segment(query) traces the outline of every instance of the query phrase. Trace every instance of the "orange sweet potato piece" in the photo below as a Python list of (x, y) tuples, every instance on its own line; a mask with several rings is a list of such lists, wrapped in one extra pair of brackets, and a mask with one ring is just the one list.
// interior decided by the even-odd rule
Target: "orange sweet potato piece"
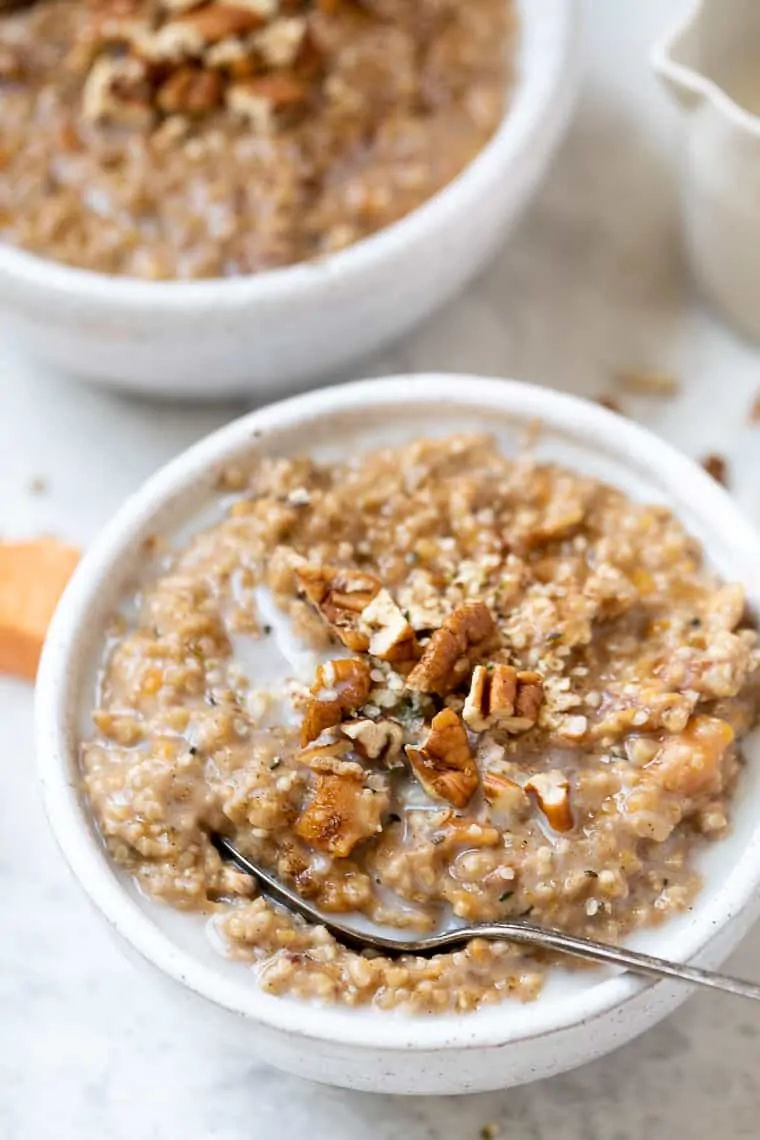
[(49, 623), (61, 594), (79, 559), (79, 551), (53, 538), (46, 537), (17, 543), (0, 543), (0, 672), (31, 680), (35, 679), (39, 658)]

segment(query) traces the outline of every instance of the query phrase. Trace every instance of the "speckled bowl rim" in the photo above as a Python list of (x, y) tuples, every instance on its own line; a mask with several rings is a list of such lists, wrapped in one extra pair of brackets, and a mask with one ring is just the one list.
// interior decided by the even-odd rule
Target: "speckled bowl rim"
[[(249, 305), (287, 300), (303, 305), (315, 294), (329, 290), (335, 281), (360, 281), (382, 263), (393, 263), (419, 242), (428, 242), (458, 223), (458, 219), (477, 208), (484, 196), (499, 193), (507, 170), (516, 170), (537, 129), (549, 121), (558, 137), (572, 106), (578, 55), (578, 0), (521, 0), (520, 16), (525, 35), (530, 37), (527, 51), (518, 51), (523, 70), (518, 76), (509, 106), (495, 135), (458, 177), (402, 219), (343, 250), (292, 266), (237, 277), (194, 280), (155, 281), (116, 276), (69, 266), (0, 242), (0, 275), (24, 289), (44, 290), (91, 304), (97, 312), (113, 306), (126, 313), (160, 309), (171, 312), (220, 304)], [(560, 91), (566, 93), (565, 107), (556, 106)]]
[[(384, 411), (419, 404), (510, 416), (525, 423), (535, 420), (621, 462), (655, 472), (660, 485), (682, 500), (686, 491), (719, 546), (745, 567), (759, 568), (752, 604), (760, 603), (760, 540), (728, 495), (701, 468), (645, 429), (592, 403), (565, 394), (516, 381), (438, 374), (368, 380), (300, 395), (251, 413), (205, 438), (163, 468), (126, 502), (81, 560), (53, 619), (39, 670), (36, 697), (36, 737), (38, 770), (48, 819), (64, 855), (84, 889), (112, 926), (140, 955), (169, 977), (220, 1007), (295, 1037), (372, 1049), (454, 1049), (495, 1046), (538, 1038), (581, 1024), (591, 1033), (594, 1019), (604, 1017), (639, 995), (648, 983), (625, 974), (610, 977), (560, 1002), (560, 1017), (554, 1004), (510, 1005), (510, 1017), (482, 1017), (478, 1014), (407, 1017), (365, 1009), (326, 1008), (262, 993), (246, 970), (238, 980), (199, 961), (158, 928), (116, 877), (78, 794), (76, 743), (81, 694), (74, 684), (86, 623), (101, 590), (155, 525), (157, 512), (245, 447), (255, 450), (259, 437), (316, 423), (324, 417), (347, 412), (378, 418)], [(662, 927), (658, 951), (679, 961), (716, 958), (715, 938), (728, 926), (744, 928), (757, 909), (760, 883), (760, 812), (741, 854), (721, 885), (712, 909), (693, 919), (691, 926), (674, 934)]]

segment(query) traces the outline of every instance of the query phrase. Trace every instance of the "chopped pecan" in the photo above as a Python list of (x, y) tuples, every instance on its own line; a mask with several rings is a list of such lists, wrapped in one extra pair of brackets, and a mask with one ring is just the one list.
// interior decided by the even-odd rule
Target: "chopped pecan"
[(204, 64), (207, 68), (216, 69), (228, 73), (233, 79), (243, 79), (251, 76), (255, 69), (255, 62), (250, 49), (244, 41), (231, 37), (222, 40), (209, 48), (204, 56)]
[(505, 719), (510, 718), (514, 715), (518, 685), (517, 681), (518, 673), (514, 667), (500, 663), (490, 667), (479, 665), (473, 671), (469, 693), (464, 704), (463, 719), (474, 732), (482, 732)]
[(482, 780), (483, 795), (487, 803), (500, 813), (518, 816), (526, 815), (530, 803), (528, 795), (524, 789), (514, 781), (496, 771), (490, 770), (483, 775)]
[(302, 749), (295, 758), (298, 762), (316, 773), (339, 775), (349, 774), (353, 776), (363, 775), (363, 770), (360, 764), (350, 759), (351, 747), (349, 741), (343, 740), (320, 745), (311, 745)]
[(403, 744), (404, 730), (400, 724), (390, 719), (383, 719), (376, 721), (366, 719), (345, 722), (341, 726), (341, 732), (361, 747), (368, 760), (382, 760), (389, 762), (400, 755)]
[(417, 691), (435, 693), (442, 696), (452, 691), (470, 673), (474, 659), (487, 650), (493, 642), (496, 629), (496, 624), (488, 607), (483, 602), (468, 602), (457, 606), (431, 638), (420, 660), (407, 678), (407, 687)]
[(303, 747), (318, 737), (326, 729), (339, 724), (345, 713), (353, 712), (367, 701), (371, 687), (370, 667), (366, 661), (355, 658), (342, 658), (327, 663), (317, 669), (315, 682), (311, 689), (313, 696), (307, 703), (301, 730), (301, 742)]
[(107, 122), (130, 127), (142, 128), (150, 126), (154, 119), (154, 111), (151, 105), (151, 90), (148, 84), (146, 67), (141, 61), (129, 58), (112, 58), (105, 56), (97, 60), (89, 73), (83, 92), (83, 111), (85, 118), (93, 122)]
[(468, 726), (475, 732), (482, 732), (493, 727), (499, 727), (510, 733), (526, 731), (537, 723), (543, 696), (543, 685), (541, 676), (535, 672), (519, 671), (509, 665), (497, 664), (492, 667), (476, 666), (473, 672), (470, 690), (464, 704), (463, 717)]
[(309, 93), (308, 86), (296, 77), (285, 74), (272, 74), (243, 79), (231, 86), (227, 93), (227, 103), (230, 110), (246, 118), (259, 134), (268, 134), (274, 129), (277, 119), (301, 109), (307, 101)]
[(538, 773), (531, 777), (524, 786), (524, 790), (535, 797), (540, 809), (553, 829), (559, 832), (567, 832), (573, 828), (574, 822), (570, 802), (570, 788), (569, 783), (564, 774), (556, 769), (545, 773)]
[(377, 658), (397, 664), (407, 663), (415, 660), (419, 653), (416, 637), (413, 629), (387, 590), (381, 588), (361, 613), (360, 624), (360, 631), (368, 636), (368, 651)]
[(701, 459), (701, 465), (712, 478), (725, 487), (729, 485), (729, 471), (726, 459), (722, 456), (716, 453), (710, 453)]
[[(349, 648), (357, 652), (365, 652), (369, 647), (369, 637), (358, 630), (360, 614), (381, 590), (381, 583), (375, 576), (354, 569), (307, 565), (295, 569), (296, 580), (308, 599), (339, 639)], [(230, 93), (240, 86), (235, 84)]]
[(306, 20), (302, 17), (283, 17), (272, 21), (266, 28), (256, 34), (254, 41), (255, 46), (263, 58), (267, 66), (273, 68), (287, 68), (295, 63), (306, 33)]
[(135, 46), (140, 56), (153, 63), (177, 64), (189, 59), (201, 59), (211, 46), (225, 39), (242, 36), (261, 28), (265, 22), (265, 17), (253, 9), (242, 4), (213, 3), (200, 8), (195, 8), (170, 20), (157, 30), (141, 36)]
[(346, 858), (358, 843), (380, 832), (382, 828), (381, 817), (388, 804), (388, 796), (365, 787), (361, 778), (328, 774), (317, 777), (313, 799), (298, 818), (294, 828), (295, 834), (315, 848), (340, 858)]
[(530, 671), (517, 671), (517, 692), (515, 702), (515, 715), (502, 723), (508, 732), (522, 732), (534, 727), (537, 723), (543, 698), (543, 680), (540, 674)]
[(158, 89), (156, 100), (159, 109), (167, 114), (181, 113), (193, 117), (204, 114), (221, 104), (223, 96), (223, 83), (219, 73), (188, 67), (182, 67), (172, 73)]
[(407, 746), (406, 751), (414, 773), (426, 792), (432, 797), (445, 800), (460, 809), (466, 806), (479, 785), (479, 772), (471, 751), (465, 727), (457, 714), (448, 708), (441, 711), (433, 718), (428, 736), (423, 745), (418, 748)]

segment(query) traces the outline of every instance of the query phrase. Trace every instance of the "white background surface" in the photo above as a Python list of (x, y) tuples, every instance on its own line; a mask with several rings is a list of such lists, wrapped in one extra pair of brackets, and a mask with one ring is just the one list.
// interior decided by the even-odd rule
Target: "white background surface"
[[(398, 1099), (323, 1089), (278, 1074), (202, 1036), (121, 955), (69, 877), (45, 828), (32, 768), (31, 694), (25, 686), (0, 680), (0, 1140), (267, 1140), (271, 1137), (390, 1140), (476, 1140), (484, 1122), (497, 1122), (501, 1135), (524, 1140), (654, 1140), (756, 1137), (760, 1134), (760, 1009), (727, 997), (697, 996), (671, 1020), (629, 1047), (585, 1069), (530, 1088), (458, 1099)], [(692, 294), (679, 255), (676, 169), (679, 117), (647, 73), (646, 48), (681, 5), (660, 0), (619, 3), (584, 0), (586, 79), (573, 128), (537, 202), (497, 261), (468, 294), (396, 350), (362, 368), (365, 373), (442, 368), (514, 376), (593, 395), (608, 391), (616, 369), (643, 367), (672, 370), (684, 383), (677, 401), (626, 400), (628, 411), (697, 457), (714, 450), (731, 457), (736, 495), (760, 523), (760, 427), (749, 428), (746, 409), (760, 390), (760, 355), (704, 312)], [(0, 346), (0, 534), (52, 533), (85, 544), (129, 491), (166, 458), (243, 408), (230, 406), (189, 409), (143, 405), (104, 394), (42, 372)], [(730, 963), (736, 971), (760, 979), (760, 930)], [(28, 482), (38, 475), (50, 481), (47, 495), (32, 495)]]

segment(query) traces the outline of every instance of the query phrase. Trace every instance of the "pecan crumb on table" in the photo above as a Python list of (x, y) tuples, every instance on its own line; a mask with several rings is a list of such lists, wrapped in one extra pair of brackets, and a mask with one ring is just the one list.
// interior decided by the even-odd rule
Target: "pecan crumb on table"
[(39, 0), (19, 12), (0, 11), (0, 239), (65, 263), (108, 273), (156, 279), (215, 277), (252, 273), (298, 262), (345, 247), (403, 217), (454, 178), (488, 141), (503, 117), (511, 75), (515, 18), (510, 0), (250, 0)]
[(701, 461), (703, 467), (717, 482), (726, 487), (729, 485), (729, 470), (727, 461), (724, 457), (716, 453), (710, 453), (704, 457)]
[[(430, 959), (361, 957), (256, 896), (252, 880), (221, 861), (209, 833), (220, 832), (331, 914), (350, 912), (409, 931), (431, 930), (443, 921), (474, 922), (529, 914), (538, 922), (608, 941), (689, 908), (700, 885), (694, 858), (706, 843), (726, 833), (741, 762), (741, 741), (757, 718), (759, 655), (740, 586), (723, 584), (705, 565), (698, 545), (664, 506), (640, 504), (589, 477), (523, 456), (508, 460), (488, 436), (459, 436), (410, 442), (332, 464), (272, 457), (230, 474), (217, 520), (168, 556), (161, 548), (105, 646), (92, 733), (82, 747), (83, 778), (92, 809), (112, 856), (156, 899), (207, 915), (232, 957), (255, 965), (258, 983), (271, 993), (421, 1012), (471, 1009), (513, 996), (527, 1001), (538, 993), (551, 962), (513, 945), (473, 941), (466, 949)], [(276, 616), (301, 649), (298, 681), (267, 630)]]

